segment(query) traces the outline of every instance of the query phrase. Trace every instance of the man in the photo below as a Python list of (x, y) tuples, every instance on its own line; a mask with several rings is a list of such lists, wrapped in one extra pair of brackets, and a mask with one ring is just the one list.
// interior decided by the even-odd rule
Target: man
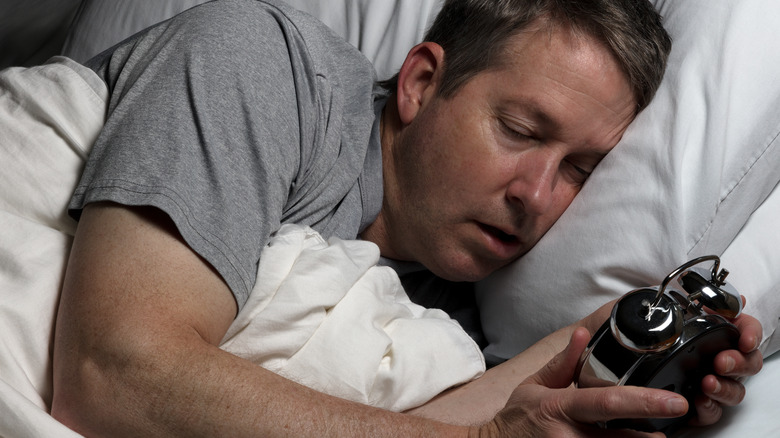
[[(647, 104), (659, 81), (669, 44), (651, 7), (633, 0), (617, 1), (595, 15), (601, 19), (584, 20), (593, 4), (574, 2), (451, 1), (444, 5), (430, 40), (410, 50), (391, 98), (373, 88), (370, 65), (336, 37), (306, 17), (274, 1), (226, 0), (196, 8), (121, 45), (89, 63), (106, 81), (112, 94), (107, 124), (94, 149), (71, 206), (80, 220), (67, 271), (55, 335), (53, 416), (87, 436), (454, 436), (472, 434), (541, 436), (543, 432), (592, 433), (594, 422), (611, 418), (680, 416), (687, 408), (685, 400), (670, 392), (635, 388), (566, 389), (588, 335), (581, 329), (564, 329), (518, 357), (410, 415), (387, 412), (319, 394), (216, 348), (250, 291), (260, 251), (280, 223), (304, 223), (327, 235), (376, 242), (385, 258), (421, 264), (445, 279), (458, 281), (479, 279), (525, 253), (561, 214), (597, 163), (616, 143), (638, 110)], [(756, 372), (761, 362), (753, 351), (761, 330), (747, 315), (741, 319), (743, 349), (722, 354), (715, 370), (737, 376)], [(735, 380), (710, 375), (698, 412), (704, 424), (718, 420), (717, 403), (737, 404), (744, 390)], [(616, 51), (605, 32), (611, 28), (640, 30), (629, 50)], [(619, 57), (636, 49), (650, 58), (643, 67)], [(451, 45), (450, 36), (466, 47), (477, 40), (488, 43), (471, 49), (471, 60), (457, 58), (468, 49)], [(564, 347), (571, 336), (571, 344), (539, 372), (524, 379)], [(603, 320), (603, 311), (580, 324), (593, 327)]]

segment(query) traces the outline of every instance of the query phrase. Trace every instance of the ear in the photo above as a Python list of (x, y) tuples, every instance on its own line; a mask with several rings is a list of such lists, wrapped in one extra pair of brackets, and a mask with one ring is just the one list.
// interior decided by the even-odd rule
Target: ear
[(423, 42), (410, 50), (399, 72), (398, 78), (397, 97), (396, 95), (399, 116), (401, 121), (404, 125), (409, 124), (416, 116), (419, 111), (435, 94), (439, 84), (441, 75), (443, 71), (444, 51), (440, 45), (430, 42)]

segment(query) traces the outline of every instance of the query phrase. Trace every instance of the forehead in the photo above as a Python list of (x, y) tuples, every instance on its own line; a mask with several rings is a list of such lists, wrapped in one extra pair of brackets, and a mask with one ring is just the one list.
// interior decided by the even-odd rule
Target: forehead
[[(562, 118), (568, 118), (568, 125), (585, 131), (595, 129), (596, 125), (587, 126), (588, 120), (597, 119), (607, 122), (598, 126), (600, 130), (614, 131), (614, 135), (619, 135), (636, 113), (636, 101), (627, 77), (609, 49), (597, 38), (564, 26), (545, 23), (537, 24), (511, 38), (501, 54), (502, 59), (488, 75), (496, 76), (494, 81), (501, 86), (495, 90), (495, 99), (509, 105), (521, 106), (527, 115), (531, 113), (539, 123), (554, 124)], [(602, 136), (609, 136), (610, 132), (600, 132)]]
[(538, 19), (522, 31), (516, 33), (507, 39), (498, 55), (497, 69), (510, 69), (518, 71), (526, 70), (528, 67), (550, 71), (556, 68), (575, 72), (590, 80), (603, 79), (607, 73), (621, 77), (628, 84), (628, 78), (617, 59), (605, 43), (598, 38), (578, 28), (553, 22), (546, 19)]
[(635, 106), (635, 100), (627, 78), (608, 50), (591, 38), (582, 38), (559, 32), (553, 34), (539, 32), (517, 40), (506, 51), (505, 61), (491, 72), (506, 80), (503, 92), (510, 96), (516, 94), (550, 94), (548, 98), (580, 99), (595, 104), (615, 113), (623, 113), (626, 109), (626, 103), (630, 104), (631, 111)]

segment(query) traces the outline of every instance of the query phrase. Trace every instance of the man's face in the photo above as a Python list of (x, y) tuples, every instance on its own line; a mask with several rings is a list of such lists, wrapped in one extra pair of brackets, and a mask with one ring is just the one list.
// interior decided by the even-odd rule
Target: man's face
[(436, 75), (420, 100), (419, 110), (394, 143), (386, 177), (384, 219), (391, 248), (390, 257), (420, 262), (441, 277), (456, 281), (473, 281), (482, 278), (528, 251), (563, 213), (598, 162), (615, 146), (635, 114), (636, 104), (627, 80), (608, 51), (589, 36), (575, 35), (565, 29), (546, 29), (525, 33), (513, 39), (504, 64), (473, 77), (448, 99), (436, 95)]

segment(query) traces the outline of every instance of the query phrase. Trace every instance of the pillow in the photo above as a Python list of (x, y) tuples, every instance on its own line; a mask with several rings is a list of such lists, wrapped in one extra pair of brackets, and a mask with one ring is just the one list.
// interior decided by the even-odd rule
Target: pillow
[(731, 271), (728, 279), (732, 284), (737, 285), (750, 300), (748, 313), (758, 318), (764, 326), (765, 341), (762, 350), (766, 356), (780, 350), (780, 332), (777, 328), (780, 322), (780, 282), (778, 278), (778, 267), (780, 267), (780, 254), (776, 229), (780, 212), (780, 185), (778, 185), (764, 202), (751, 216), (743, 228), (724, 252), (721, 258), (723, 265), (728, 267)]
[(0, 52), (0, 69), (12, 66), (29, 66), (39, 64), (60, 52), (68, 29), (82, 0), (38, 0), (16, 1), (3, 0), (0, 4), (0, 41), (2, 45)]
[[(361, 51), (373, 62), (379, 78), (388, 78), (396, 72), (404, 60), (409, 49), (420, 40), (430, 21), (434, 18), (439, 7), (437, 0), (318, 0), (284, 0), (291, 6), (315, 16)], [(63, 54), (79, 62), (83, 62), (137, 32), (207, 0), (162, 0), (151, 2), (135, 0), (116, 0), (109, 2), (98, 0), (84, 0), (82, 7), (66, 40)]]
[[(725, 255), (722, 266), (733, 271), (730, 281), (748, 300), (746, 311), (760, 318), (767, 339), (778, 326), (780, 274), (777, 260), (780, 235), (759, 208), (780, 180), (780, 148), (776, 139), (780, 131), (780, 44), (774, 32), (780, 17), (780, 3), (775, 0), (654, 0), (674, 41), (667, 73), (654, 101), (630, 126), (617, 148), (603, 160), (565, 214), (526, 256), (477, 285), (478, 301), (488, 344), (485, 352), (490, 360), (503, 360), (516, 354), (550, 332), (583, 317), (607, 301), (638, 287), (659, 284), (670, 271), (690, 259), (707, 254)], [(780, 196), (775, 195), (765, 209), (777, 211)], [(763, 253), (752, 246), (760, 242)]]
[[(44, 415), (51, 401), (51, 341), (61, 282), (76, 223), (66, 215), (67, 204), (79, 178), (86, 156), (103, 123), (108, 99), (106, 86), (94, 72), (66, 58), (53, 58), (48, 64), (30, 68), (11, 68), (0, 72), (0, 161), (5, 166), (0, 174), (0, 266), (0, 395), (4, 405), (13, 404), (15, 415), (0, 414), (0, 436), (66, 436), (65, 428)], [(19, 423), (26, 417), (30, 423)]]
[(435, 17), (440, 7), (439, 0), (322, 0), (318, 1), (306, 0), (284, 0), (289, 4), (316, 17), (330, 27), (363, 53), (373, 63), (379, 79), (388, 79), (396, 73), (404, 61), (409, 50), (422, 39), (425, 32)]
[(72, 59), (82, 63), (136, 33), (152, 25), (160, 22), (196, 5), (206, 2), (208, 0), (159, 0), (150, 2), (135, 0), (114, 0), (109, 2), (105, 1), (83, 0), (81, 7), (65, 40), (62, 54)]

